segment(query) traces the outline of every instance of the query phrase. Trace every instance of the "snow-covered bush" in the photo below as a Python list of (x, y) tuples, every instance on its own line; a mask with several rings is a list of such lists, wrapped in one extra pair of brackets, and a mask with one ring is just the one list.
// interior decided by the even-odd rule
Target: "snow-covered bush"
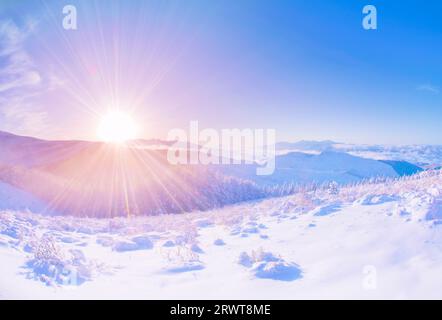
[(175, 246), (162, 251), (167, 263), (166, 272), (177, 273), (192, 271), (200, 270), (204, 268), (204, 264), (200, 261), (198, 253), (192, 247), (184, 246)]
[(60, 247), (58, 247), (53, 238), (46, 236), (39, 241), (34, 244), (34, 249), (33, 251), (34, 255), (34, 259), (44, 261), (62, 261), (64, 257)]
[(219, 246), (224, 246), (225, 244), (225, 242), (221, 239), (217, 239), (214, 241), (214, 245)]
[(442, 221), (442, 201), (439, 199), (435, 199), (437, 200), (433, 200), (429, 207), (428, 211), (426, 215), (425, 219), (429, 221), (434, 221), (438, 222)]
[(113, 250), (119, 252), (131, 251), (142, 250), (147, 250), (152, 249), (154, 245), (150, 238), (147, 236), (137, 236), (129, 240), (125, 240), (116, 242), (113, 247)]
[(251, 273), (257, 278), (268, 279), (283, 281), (292, 281), (298, 279), (302, 276), (302, 272), (298, 265), (294, 263), (287, 262), (279, 256), (275, 256), (272, 252), (266, 252), (261, 249), (253, 251), (249, 254), (246, 252), (242, 252), (239, 257), (239, 264), (250, 269)]
[(333, 181), (329, 183), (327, 187), (327, 190), (330, 195), (338, 195), (339, 193), (339, 186), (337, 182)]
[(31, 245), (33, 256), (26, 264), (26, 268), (30, 270), (27, 274), (28, 277), (42, 282), (48, 285), (79, 285), (86, 281), (91, 280), (93, 271), (98, 267), (91, 263), (87, 264), (84, 254), (79, 250), (72, 249), (65, 252), (58, 246), (53, 238), (46, 236), (35, 242)]

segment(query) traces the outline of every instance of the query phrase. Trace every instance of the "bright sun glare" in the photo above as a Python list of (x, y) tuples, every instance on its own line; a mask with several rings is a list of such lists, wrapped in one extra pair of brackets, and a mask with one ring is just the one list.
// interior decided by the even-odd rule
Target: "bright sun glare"
[(101, 120), (97, 132), (98, 138), (103, 141), (113, 143), (123, 143), (128, 140), (135, 139), (137, 132), (137, 127), (135, 123), (132, 118), (128, 114), (118, 111), (113, 111), (106, 114)]

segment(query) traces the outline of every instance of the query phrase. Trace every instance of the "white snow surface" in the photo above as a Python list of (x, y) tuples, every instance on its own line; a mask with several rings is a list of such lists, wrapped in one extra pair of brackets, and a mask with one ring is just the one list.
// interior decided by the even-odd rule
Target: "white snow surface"
[(307, 191), (290, 196), (240, 204), (213, 211), (150, 217), (95, 219), (68, 217), (49, 217), (21, 211), (0, 211), (0, 298), (5, 299), (292, 299), (318, 298), (323, 299), (383, 299), (442, 298), (442, 172), (430, 171), (421, 174), (380, 183), (369, 183), (345, 187), (331, 193), (326, 190)]
[(8, 209), (25, 211), (29, 210), (35, 212), (40, 212), (44, 209), (46, 205), (40, 200), (36, 198), (32, 195), (26, 192), (12, 186), (6, 183), (0, 181), (0, 210)]

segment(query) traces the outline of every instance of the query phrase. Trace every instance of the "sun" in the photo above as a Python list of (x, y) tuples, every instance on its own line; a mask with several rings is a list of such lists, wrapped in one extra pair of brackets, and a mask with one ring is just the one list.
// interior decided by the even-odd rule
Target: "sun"
[(97, 135), (100, 140), (111, 143), (115, 143), (120, 144), (125, 142), (136, 138), (137, 130), (137, 126), (130, 115), (120, 111), (112, 111), (103, 116), (103, 117), (100, 121), (97, 131)]

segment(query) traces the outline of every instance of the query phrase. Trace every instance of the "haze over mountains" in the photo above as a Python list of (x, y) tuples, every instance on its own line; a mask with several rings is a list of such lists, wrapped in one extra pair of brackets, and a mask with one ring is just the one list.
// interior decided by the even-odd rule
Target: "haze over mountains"
[[(289, 183), (293, 182), (299, 184), (304, 184), (315, 183), (319, 184), (327, 182), (334, 181), (340, 184), (346, 184), (374, 177), (396, 177), (402, 174), (390, 163), (353, 156), (347, 153), (331, 151), (325, 151), (318, 154), (311, 154), (299, 152), (293, 152), (277, 156), (275, 172), (269, 176), (256, 176), (255, 171), (256, 165), (238, 165), (236, 166), (228, 165), (215, 168), (226, 174), (253, 181), (259, 185), (271, 185)], [(421, 171), (421, 169), (410, 164), (403, 162), (404, 168), (409, 174)]]
[(421, 167), (430, 168), (442, 165), (442, 145), (384, 145), (378, 144), (374, 145), (362, 144), (348, 144), (329, 140), (321, 141), (307, 141), (303, 140), (298, 142), (280, 142), (276, 144), (276, 150), (281, 154), (291, 152), (304, 152), (316, 154), (326, 151), (345, 152), (356, 156), (379, 160), (384, 160), (405, 161)]
[[(102, 217), (170, 213), (198, 210), (206, 210), (213, 207), (263, 197), (264, 193), (251, 183), (232, 178), (221, 176), (200, 166), (176, 166), (168, 163), (165, 150), (154, 150), (132, 147), (118, 147), (104, 143), (76, 141), (46, 141), (2, 133), (0, 147), (3, 155), (0, 159), (0, 181), (10, 186), (21, 190), (46, 203), (45, 212), (55, 214), (71, 214), (85, 216), (98, 216)], [(8, 192), (10, 198), (11, 188)]]
[(0, 131), (0, 197), (4, 207), (7, 202), (10, 209), (16, 208), (54, 214), (68, 214), (105, 217), (113, 216), (150, 215), (205, 210), (243, 201), (258, 199), (268, 196), (266, 187), (293, 184), (326, 183), (332, 181), (345, 184), (375, 177), (394, 177), (420, 172), (422, 168), (404, 161), (381, 161), (360, 157), (344, 152), (331, 141), (315, 142), (281, 143), (276, 146), (280, 150), (298, 150), (298, 152), (284, 152), (276, 157), (276, 170), (272, 176), (256, 176), (256, 165), (171, 165), (167, 160), (167, 148), (171, 143), (158, 140), (136, 140), (121, 148), (100, 142), (76, 141), (47, 141), (30, 137), (23, 137)]

